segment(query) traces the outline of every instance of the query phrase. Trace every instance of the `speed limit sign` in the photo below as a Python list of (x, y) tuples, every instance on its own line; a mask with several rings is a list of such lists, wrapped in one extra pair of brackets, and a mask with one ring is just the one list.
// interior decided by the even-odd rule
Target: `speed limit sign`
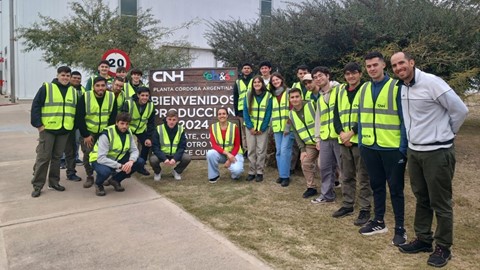
[(102, 60), (107, 60), (109, 63), (110, 68), (108, 73), (112, 77), (116, 75), (116, 69), (119, 67), (125, 67), (128, 71), (130, 68), (131, 63), (128, 55), (124, 51), (117, 49), (111, 49), (104, 53), (103, 57), (102, 55)]

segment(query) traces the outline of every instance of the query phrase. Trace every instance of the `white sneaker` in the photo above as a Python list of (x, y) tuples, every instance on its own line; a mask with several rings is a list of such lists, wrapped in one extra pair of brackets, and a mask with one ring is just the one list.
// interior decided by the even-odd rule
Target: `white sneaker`
[(156, 174), (155, 172), (154, 177), (154, 181), (160, 181), (161, 179), (161, 173)]
[(174, 170), (172, 170), (172, 174), (173, 174), (175, 180), (181, 180), (182, 179), (180, 174), (179, 174)]

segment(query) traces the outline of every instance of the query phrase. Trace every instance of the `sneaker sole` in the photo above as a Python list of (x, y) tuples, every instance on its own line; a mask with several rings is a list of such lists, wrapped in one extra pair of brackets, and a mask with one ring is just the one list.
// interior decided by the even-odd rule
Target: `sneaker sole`
[(388, 232), (388, 228), (386, 227), (380, 230), (375, 230), (371, 232), (360, 232), (360, 234), (368, 236), (377, 234), (386, 233)]
[(408, 254), (414, 254), (422, 252), (433, 252), (433, 248), (425, 248), (409, 251), (402, 249), (402, 245), (398, 246), (400, 252)]

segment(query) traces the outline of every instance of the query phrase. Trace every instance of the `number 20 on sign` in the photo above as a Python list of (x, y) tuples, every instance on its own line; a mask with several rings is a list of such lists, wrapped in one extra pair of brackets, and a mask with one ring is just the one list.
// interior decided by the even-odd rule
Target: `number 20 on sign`
[(111, 49), (104, 53), (102, 60), (107, 60), (109, 63), (110, 68), (108, 72), (110, 76), (115, 76), (116, 74), (116, 69), (119, 67), (124, 67), (128, 70), (130, 69), (131, 63), (128, 54), (121, 50), (117, 49)]

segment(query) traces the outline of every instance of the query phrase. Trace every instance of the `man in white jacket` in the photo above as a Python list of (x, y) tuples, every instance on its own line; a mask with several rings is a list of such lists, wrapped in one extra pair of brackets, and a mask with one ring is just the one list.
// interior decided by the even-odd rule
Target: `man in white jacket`
[[(404, 253), (433, 252), (432, 243), (435, 239), (436, 248), (427, 261), (428, 265), (439, 267), (445, 266), (451, 257), (450, 249), (453, 239), (452, 181), (455, 168), (454, 138), (466, 118), (468, 110), (464, 103), (446, 82), (438, 77), (415, 68), (415, 62), (411, 55), (405, 52), (397, 52), (391, 58), (391, 62), (394, 73), (400, 79), (402, 107), (408, 142), (408, 168), (412, 190), (416, 198), (416, 207), (414, 227), (417, 238), (407, 244), (399, 246), (399, 250)], [(431, 230), (434, 213), (437, 219), (437, 227), (434, 235)]]

